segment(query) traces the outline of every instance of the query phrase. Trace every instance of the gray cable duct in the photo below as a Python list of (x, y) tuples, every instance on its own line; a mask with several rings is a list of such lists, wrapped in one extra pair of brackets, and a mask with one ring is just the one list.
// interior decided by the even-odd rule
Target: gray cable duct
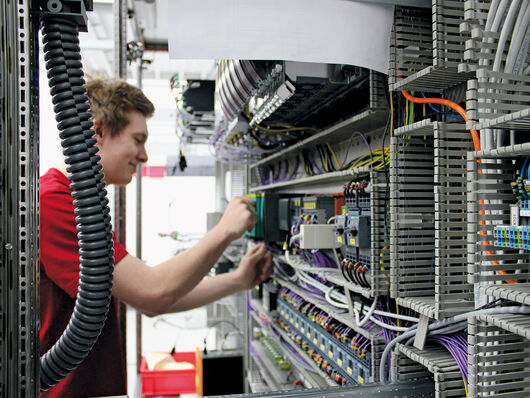
[[(479, 310), (457, 315), (453, 317), (444, 319), (431, 324), (427, 327), (429, 331), (445, 328), (449, 325), (466, 321), (468, 317), (486, 314), (508, 313), (517, 314), (530, 314), (530, 307), (524, 306), (515, 306), (513, 307), (499, 307)], [(388, 343), (383, 352), (380, 361), (379, 375), (381, 383), (387, 383), (386, 376), (386, 359), (390, 350), (392, 350), (396, 344), (415, 336), (417, 327), (417, 325), (413, 325), (409, 330)]]

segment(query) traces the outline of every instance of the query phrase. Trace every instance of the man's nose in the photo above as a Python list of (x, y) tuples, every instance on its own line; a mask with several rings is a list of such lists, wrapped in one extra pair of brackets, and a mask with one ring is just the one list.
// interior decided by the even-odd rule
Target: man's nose
[(148, 157), (147, 152), (145, 148), (145, 145), (142, 145), (141, 149), (138, 155), (139, 160), (143, 163), (145, 163), (148, 161)]

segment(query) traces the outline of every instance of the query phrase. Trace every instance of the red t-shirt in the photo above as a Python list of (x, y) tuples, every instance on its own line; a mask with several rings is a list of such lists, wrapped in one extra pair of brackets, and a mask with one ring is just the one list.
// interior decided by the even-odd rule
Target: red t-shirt
[[(61, 336), (69, 321), (73, 310), (78, 287), (79, 265), (78, 243), (73, 202), (69, 186), (70, 182), (58, 169), (50, 169), (40, 180), (40, 318), (41, 322), (40, 337), (40, 349), (41, 355), (49, 350)], [(126, 395), (126, 376), (124, 360), (121, 344), (117, 301), (113, 296), (105, 325), (95, 345), (83, 362), (68, 376), (60, 383), (46, 392), (42, 393), (40, 397), (65, 397), (72, 398), (117, 395)], [(114, 239), (114, 252), (115, 265), (128, 254), (126, 249)]]

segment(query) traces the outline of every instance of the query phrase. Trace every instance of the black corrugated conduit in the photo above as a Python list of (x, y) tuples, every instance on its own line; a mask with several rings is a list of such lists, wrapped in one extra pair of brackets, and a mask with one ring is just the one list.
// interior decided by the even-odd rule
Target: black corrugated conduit
[(67, 328), (54, 346), (41, 357), (40, 379), (41, 390), (45, 391), (57, 384), (82, 362), (95, 343), (104, 325), (111, 300), (112, 279), (114, 259), (112, 235), (107, 195), (97, 152), (88, 101), (82, 69), (77, 24), (66, 18), (52, 17), (43, 20), (43, 38), (45, 58), (51, 94), (61, 139), (61, 143), (68, 167), (73, 194), (79, 243), (80, 263), (79, 286), (74, 310)]

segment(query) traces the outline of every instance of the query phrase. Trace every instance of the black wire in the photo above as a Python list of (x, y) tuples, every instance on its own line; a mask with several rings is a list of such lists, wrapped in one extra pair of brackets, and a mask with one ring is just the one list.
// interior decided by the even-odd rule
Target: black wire
[(285, 168), (284, 173), (282, 177), (283, 180), (287, 180), (287, 179), (289, 175), (289, 162), (286, 158), (284, 162)]
[(315, 175), (315, 171), (314, 171), (312, 162), (310, 161), (308, 152), (305, 150), (302, 151), (302, 156), (304, 164), (304, 168), (307, 175), (311, 176)]
[(362, 286), (360, 281), (358, 278), (357, 272), (353, 269), (351, 267), (347, 267), (347, 268), (348, 273), (352, 279), (352, 281), (356, 284), (360, 286)]
[(349, 276), (347, 276), (347, 272), (345, 271), (346, 267), (346, 266), (341, 263), (340, 267), (342, 275), (343, 275), (344, 279), (348, 281), (348, 282), (352, 282), (354, 281), (350, 280)]
[(362, 279), (365, 286), (363, 287), (369, 288), (370, 286), (369, 282), (368, 281), (366, 276), (366, 272), (359, 271), (360, 279)]
[[(331, 171), (337, 171), (337, 169), (335, 166), (333, 154), (329, 146), (327, 144), (324, 148), (328, 155), (327, 157), (328, 161), (328, 166)], [(338, 163), (337, 166), (338, 167), (339, 167)]]
[(316, 147), (315, 147), (318, 153), (323, 172), (326, 172), (327, 170), (327, 164), (325, 163), (323, 150), (320, 145), (316, 145)]
[(265, 140), (258, 136), (253, 130), (249, 130), (249, 135), (250, 133), (251, 137), (255, 139), (257, 145), (263, 150), (269, 150), (278, 148), (280, 146), (280, 142), (276, 142), (269, 140)]

